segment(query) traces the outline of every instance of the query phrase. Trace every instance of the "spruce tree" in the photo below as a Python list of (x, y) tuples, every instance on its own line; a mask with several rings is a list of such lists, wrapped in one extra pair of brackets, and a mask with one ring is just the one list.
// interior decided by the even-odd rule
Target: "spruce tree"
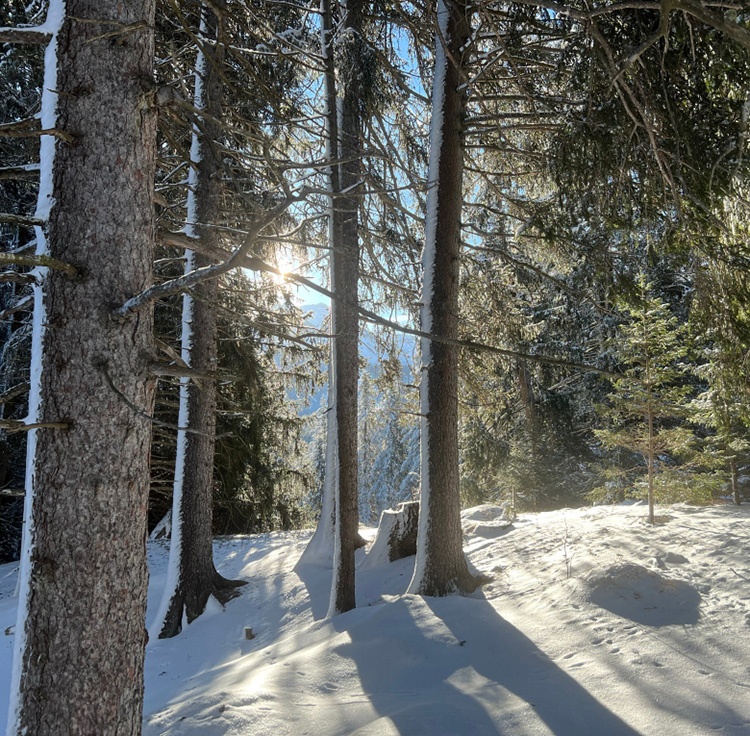
[(687, 366), (685, 360), (688, 353), (686, 330), (671, 312), (667, 304), (653, 294), (653, 286), (642, 274), (638, 280), (641, 294), (634, 304), (622, 303), (621, 308), (626, 321), (618, 328), (616, 337), (611, 343), (615, 357), (623, 367), (622, 376), (615, 380), (606, 405), (597, 408), (611, 424), (610, 428), (596, 430), (596, 435), (606, 448), (624, 448), (642, 458), (641, 468), (645, 463), (649, 522), (654, 523), (655, 489), (659, 487), (657, 477), (667, 462), (690, 452), (695, 440), (692, 430), (676, 421), (685, 417), (691, 386), (684, 383)]

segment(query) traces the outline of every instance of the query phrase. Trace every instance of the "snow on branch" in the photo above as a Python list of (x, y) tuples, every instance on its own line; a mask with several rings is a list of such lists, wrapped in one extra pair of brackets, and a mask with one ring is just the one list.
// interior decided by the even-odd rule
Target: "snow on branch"
[(13, 180), (28, 179), (38, 177), (40, 168), (39, 164), (29, 164), (31, 165), (18, 166), (0, 167), (0, 180)]
[(20, 311), (23, 311), (33, 304), (33, 296), (26, 296), (18, 301), (17, 303), (1, 311), (0, 312), (0, 321), (7, 319), (10, 316)]

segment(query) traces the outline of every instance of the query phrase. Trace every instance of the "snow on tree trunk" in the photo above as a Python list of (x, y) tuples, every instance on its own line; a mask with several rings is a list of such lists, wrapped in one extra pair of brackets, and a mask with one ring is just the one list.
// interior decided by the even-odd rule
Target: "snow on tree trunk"
[[(357, 305), (359, 272), (359, 198), (356, 186), (361, 177), (360, 110), (361, 87), (359, 74), (349, 74), (343, 87), (339, 131), (339, 152), (342, 162), (339, 168), (340, 191), (348, 192), (346, 197), (339, 197), (334, 206), (340, 213), (340, 240), (334, 244), (332, 255), (332, 286), (336, 299), (331, 306), (335, 316), (334, 359), (336, 401), (335, 405), (337, 434), (336, 441), (338, 469), (334, 571), (329, 609), (329, 616), (355, 608), (355, 552), (360, 544), (358, 529), (358, 372), (359, 354)], [(362, 0), (349, 0), (340, 4), (344, 42), (354, 38), (356, 49), (361, 38)], [(342, 63), (351, 68), (358, 62), (345, 56)]]
[(363, 567), (370, 567), (395, 561), (416, 554), (419, 511), (419, 502), (402, 502), (395, 510), (386, 510), (382, 512), (379, 523), (377, 536), (363, 563)]
[[(19, 572), (15, 593), (20, 599), (18, 608), (11, 685), (11, 697), (8, 718), (8, 734), (16, 729), (22, 653), (26, 645), (22, 622), (28, 618), (27, 606), (31, 555), (33, 547), (33, 525), (32, 508), (34, 467), (38, 430), (31, 430), (27, 436), (27, 449), (25, 469), (25, 486), (24, 517)], [(32, 336), (30, 362), (30, 383), (26, 423), (35, 425), (40, 421), (41, 393), (42, 346), (46, 322), (46, 309), (43, 296), (43, 288), (47, 270), (35, 269), (36, 283), (33, 288)], [(57, 88), (57, 38), (65, 13), (63, 0), (54, 0), (50, 3), (43, 29), (52, 36), (45, 51), (43, 83), (41, 101), (41, 124), (43, 129), (54, 128), (57, 122), (57, 96), (54, 92)], [(35, 217), (47, 220), (52, 205), (53, 189), (52, 171), (54, 162), (55, 140), (54, 136), (40, 136), (40, 180)], [(35, 230), (36, 242), (36, 255), (50, 255), (45, 228), (37, 226)]]
[[(9, 726), (9, 734), (137, 734), (141, 731), (147, 574), (145, 546), (151, 424), (142, 414), (151, 412), (155, 385), (146, 368), (153, 350), (152, 315), (147, 309), (126, 322), (111, 319), (111, 309), (152, 284), (153, 198), (156, 116), (153, 104), (153, 1), (52, 0), (49, 11), (54, 39), (46, 56), (42, 126), (60, 128), (74, 137), (73, 145), (56, 143), (52, 163), (52, 140), (43, 141), (39, 212), (50, 204), (46, 253), (75, 266), (81, 275), (72, 278), (56, 270), (42, 279), (42, 306), (36, 309), (33, 365), (32, 420), (68, 423), (68, 429), (39, 429), (29, 446), (27, 524)], [(111, 31), (127, 27), (123, 38)]]
[[(338, 458), (338, 443), (336, 369), (337, 352), (335, 348), (337, 329), (335, 304), (331, 302), (328, 380), (328, 397), (327, 401), (325, 471), (321, 516), (312, 538), (298, 561), (297, 566), (314, 565), (327, 567), (331, 565), (336, 544), (336, 501), (338, 490), (339, 463)], [(333, 162), (338, 156), (338, 119), (332, 37), (333, 31), (330, 0), (321, 0), (321, 54), (324, 60), (326, 149), (326, 161)], [(340, 211), (336, 204), (336, 198), (331, 195), (328, 216), (329, 244), (331, 251), (331, 280), (333, 284), (333, 250), (340, 239)], [(328, 168), (329, 188), (332, 195), (340, 190), (339, 167), (332, 162)]]
[[(172, 516), (172, 529), (167, 583), (158, 615), (151, 626), (151, 633), (165, 639), (176, 635), (182, 630), (183, 614), (189, 623), (203, 613), (208, 599), (212, 594), (223, 604), (238, 594), (235, 588), (245, 583), (226, 579), (215, 570), (212, 541), (213, 487), (216, 422), (216, 383), (209, 379), (198, 382), (182, 377), (180, 387), (180, 406)], [(221, 132), (218, 122), (222, 113), (223, 86), (219, 71), (223, 62), (224, 51), (219, 24), (214, 12), (204, 7), (200, 36), (217, 38), (216, 46), (205, 44), (198, 52), (196, 63), (194, 107), (208, 114), (193, 130), (187, 209), (186, 235), (198, 238), (213, 247), (218, 247), (218, 230), (204, 226), (218, 220), (221, 190), (221, 162), (213, 142), (220, 140)], [(216, 372), (218, 355), (216, 314), (213, 306), (219, 299), (218, 279), (210, 279), (194, 286), (195, 298), (186, 292), (183, 296), (182, 337), (182, 358), (188, 366), (202, 373)], [(211, 259), (186, 250), (186, 272), (211, 264)]]
[[(461, 128), (465, 117), (467, 92), (459, 88), (463, 81), (460, 64), (471, 31), (465, 3), (440, 0), (437, 7), (438, 32), (436, 36), (435, 71), (433, 90), (425, 242), (423, 261), (424, 268), (421, 319), (423, 331), (451, 338), (457, 338), (460, 236), (463, 159)], [(436, 596), (475, 589), (477, 581), (470, 573), (462, 548), (458, 467), (457, 408), (457, 352), (455, 346), (422, 339), (421, 415), (421, 488), (418, 548), (414, 574), (409, 589), (411, 593)]]

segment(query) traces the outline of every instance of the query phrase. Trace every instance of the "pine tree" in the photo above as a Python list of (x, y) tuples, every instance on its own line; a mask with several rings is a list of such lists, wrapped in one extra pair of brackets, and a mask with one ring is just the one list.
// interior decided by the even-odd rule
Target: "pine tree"
[(722, 469), (728, 477), (734, 503), (739, 506), (742, 500), (739, 485), (739, 466), (750, 454), (750, 418), (747, 392), (737, 392), (737, 375), (729, 377), (728, 373), (737, 369), (736, 363), (727, 361), (720, 348), (707, 349), (710, 359), (708, 363), (696, 368), (696, 372), (708, 382), (708, 389), (697, 396), (691, 403), (692, 420), (714, 431), (703, 441), (701, 455), (704, 464), (715, 467), (720, 477)]
[[(201, 383), (183, 376), (180, 388), (180, 405), (168, 575), (160, 610), (152, 627), (157, 637), (166, 638), (180, 634), (184, 616), (190, 622), (202, 614), (211, 594), (223, 604), (237, 595), (236, 587), (244, 583), (226, 579), (216, 571), (213, 559), (212, 531), (217, 392), (214, 377), (209, 377)], [(222, 19), (215, 14), (224, 7), (222, 2), (211, 9), (204, 5), (201, 10), (200, 33), (213, 42), (198, 50), (195, 73), (195, 109), (206, 115), (193, 130), (186, 233), (214, 247), (218, 246), (218, 231), (213, 226), (217, 221), (220, 207), (222, 166), (218, 150), (223, 97), (222, 66), (224, 62), (225, 36)], [(218, 361), (216, 302), (219, 296), (219, 281), (212, 279), (198, 284), (193, 294), (183, 293), (182, 339), (182, 358), (190, 368), (207, 374), (216, 373)], [(185, 273), (212, 264), (211, 258), (186, 250)]]
[(38, 254), (72, 265), (78, 275), (50, 268), (35, 291), (29, 423), (39, 427), (29, 435), (25, 530), (8, 733), (36, 736), (141, 733), (147, 579), (145, 540), (152, 402), (155, 382), (148, 369), (153, 342), (151, 309), (129, 319), (114, 319), (113, 308), (150, 285), (153, 275), (153, 205), (156, 139), (156, 104), (152, 79), (154, 0), (51, 0), (44, 30), (53, 36), (46, 53), (41, 127), (57, 130), (67, 143), (45, 134), (41, 142), (41, 183), (36, 215), (48, 224), (37, 228)]
[(622, 312), (627, 321), (620, 326), (612, 343), (613, 354), (623, 367), (623, 377), (614, 380), (607, 404), (599, 407), (600, 412), (611, 424), (611, 428), (596, 430), (596, 435), (606, 448), (624, 448), (642, 458), (647, 470), (646, 477), (649, 523), (655, 523), (654, 505), (657, 488), (666, 489), (670, 474), (664, 472), (670, 463), (693, 452), (695, 443), (694, 431), (678, 420), (685, 419), (691, 386), (684, 381), (688, 367), (685, 361), (688, 351), (686, 329), (670, 311), (669, 306), (653, 294), (653, 285), (642, 275), (638, 280), (640, 295), (634, 304), (622, 303)]
[[(459, 262), (463, 181), (463, 129), (466, 114), (467, 92), (462, 87), (461, 62), (467, 55), (471, 28), (469, 7), (459, 0), (441, 0), (437, 5), (437, 28), (435, 36), (435, 70), (432, 99), (433, 103), (430, 133), (430, 157), (423, 265), (422, 331), (456, 339), (458, 331)], [(421, 487), (417, 554), (410, 592), (423, 595), (437, 596), (476, 589), (478, 582), (470, 572), (463, 552), (460, 507), (458, 442), (458, 357), (455, 345), (422, 338), (421, 415)]]

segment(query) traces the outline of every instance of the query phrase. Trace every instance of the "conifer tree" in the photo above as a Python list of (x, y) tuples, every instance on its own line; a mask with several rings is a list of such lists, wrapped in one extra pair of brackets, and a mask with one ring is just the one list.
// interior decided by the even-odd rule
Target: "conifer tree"
[[(437, 6), (437, 25), (435, 37), (435, 72), (433, 86), (427, 209), (423, 260), (422, 331), (456, 339), (458, 332), (459, 263), (463, 173), (463, 129), (466, 113), (467, 93), (462, 87), (462, 61), (467, 55), (471, 28), (469, 7), (461, 1), (441, 0)], [(460, 518), (459, 466), (457, 429), (458, 413), (458, 359), (456, 346), (422, 338), (421, 416), (421, 488), (417, 553), (414, 572), (409, 591), (416, 594), (438, 596), (475, 589), (479, 581), (470, 573), (463, 551)]]
[[(211, 375), (200, 383), (188, 377), (181, 378), (179, 422), (173, 502), (169, 571), (160, 611), (153, 625), (153, 632), (162, 639), (180, 634), (184, 617), (190, 622), (203, 613), (208, 599), (212, 595), (223, 604), (237, 595), (235, 588), (243, 582), (225, 579), (214, 569), (212, 535), (215, 441), (216, 433), (216, 384)], [(204, 42), (197, 55), (195, 74), (195, 109), (205, 116), (193, 130), (186, 233), (214, 247), (218, 246), (218, 231), (213, 226), (218, 217), (221, 193), (221, 163), (217, 149), (222, 115), (223, 87), (221, 78), (224, 50), (223, 19), (217, 14), (224, 4), (216, 4), (213, 9), (203, 6), (200, 29)], [(217, 321), (215, 306), (219, 295), (219, 281), (214, 279), (199, 283), (195, 288), (195, 294), (183, 293), (182, 338), (182, 358), (190, 368), (208, 374), (215, 373), (218, 366)], [(212, 264), (211, 258), (186, 250), (185, 273)]]
[(687, 370), (685, 359), (688, 353), (686, 329), (670, 311), (668, 305), (653, 294), (653, 285), (642, 275), (639, 279), (640, 296), (635, 304), (622, 304), (622, 311), (628, 321), (620, 326), (612, 343), (615, 356), (623, 367), (623, 376), (615, 380), (606, 405), (599, 408), (601, 412), (611, 423), (611, 428), (597, 430), (596, 435), (606, 448), (624, 448), (642, 457), (647, 470), (646, 477), (649, 523), (655, 522), (654, 507), (657, 478), (668, 457), (675, 458), (690, 452), (695, 440), (692, 430), (676, 421), (685, 417), (691, 386), (682, 382)]
[(8, 734), (137, 734), (141, 732), (147, 579), (145, 540), (149, 449), (154, 382), (147, 365), (153, 351), (152, 312), (146, 308), (137, 318), (113, 319), (113, 307), (151, 284), (153, 272), (153, 207), (157, 103), (152, 78), (154, 1), (52, 0), (41, 35), (52, 34), (46, 52), (41, 127), (58, 135), (42, 135), (40, 188), (36, 216), (46, 224), (37, 228), (37, 256), (68, 268), (41, 273), (35, 291), (30, 401), (26, 428), (37, 427), (29, 436), (25, 528)]

